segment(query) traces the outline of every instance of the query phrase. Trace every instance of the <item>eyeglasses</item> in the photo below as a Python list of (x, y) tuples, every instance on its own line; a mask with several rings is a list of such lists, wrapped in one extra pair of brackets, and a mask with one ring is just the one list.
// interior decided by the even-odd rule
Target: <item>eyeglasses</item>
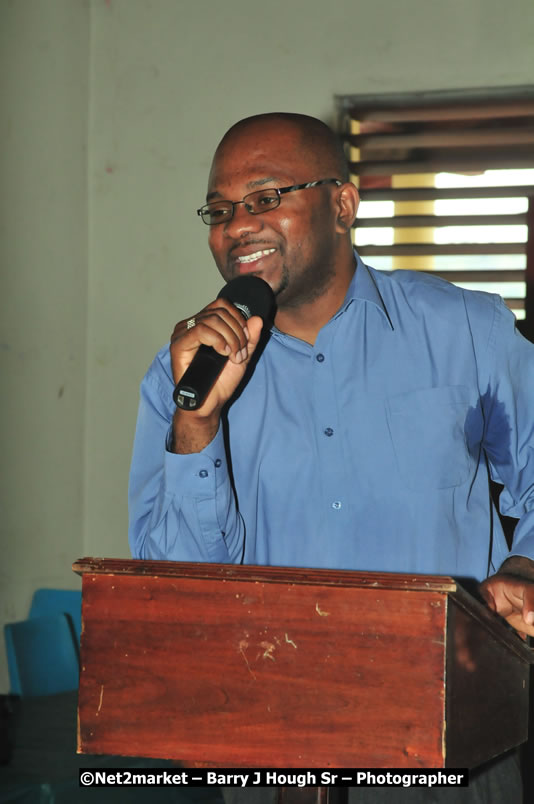
[(332, 178), (280, 188), (268, 188), (247, 194), (241, 201), (222, 200), (206, 204), (196, 211), (206, 225), (214, 225), (227, 222), (232, 219), (237, 204), (244, 204), (247, 211), (253, 215), (263, 214), (280, 206), (281, 195), (287, 193), (310, 188), (329, 183), (333, 183), (341, 187), (342, 181)]

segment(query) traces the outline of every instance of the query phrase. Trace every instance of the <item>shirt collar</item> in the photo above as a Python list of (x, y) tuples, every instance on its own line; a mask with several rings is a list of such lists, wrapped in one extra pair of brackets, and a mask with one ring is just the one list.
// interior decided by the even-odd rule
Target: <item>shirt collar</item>
[[(356, 265), (356, 269), (349, 285), (344, 301), (332, 320), (337, 318), (343, 314), (351, 305), (355, 301), (361, 301), (368, 302), (376, 306), (386, 318), (392, 330), (394, 329), (390, 316), (378, 288), (372, 272), (373, 270), (364, 264), (355, 249), (354, 254)], [(280, 336), (285, 338), (290, 337), (283, 333), (273, 324), (270, 331), (275, 335)]]
[(339, 311), (334, 317), (336, 317), (346, 311), (353, 301), (365, 301), (374, 304), (383, 314), (386, 318), (392, 330), (394, 329), (391, 319), (377, 285), (371, 269), (363, 263), (355, 249), (354, 253), (356, 264), (356, 269), (351, 281), (344, 301)]

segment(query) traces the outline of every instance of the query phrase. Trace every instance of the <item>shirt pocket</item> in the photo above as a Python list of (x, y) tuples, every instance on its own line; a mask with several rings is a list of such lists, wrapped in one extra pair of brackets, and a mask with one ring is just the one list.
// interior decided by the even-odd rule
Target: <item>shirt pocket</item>
[(398, 468), (405, 486), (417, 490), (451, 488), (463, 483), (469, 478), (470, 462), (465, 433), (465, 424), (469, 409), (469, 389), (464, 386), (450, 386), (424, 389), (393, 396), (387, 401), (389, 429)]

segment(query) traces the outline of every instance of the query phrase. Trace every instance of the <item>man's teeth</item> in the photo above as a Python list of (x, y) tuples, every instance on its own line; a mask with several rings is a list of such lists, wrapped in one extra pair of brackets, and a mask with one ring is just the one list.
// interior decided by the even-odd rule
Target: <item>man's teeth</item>
[(249, 263), (261, 258), (262, 256), (266, 256), (274, 252), (276, 249), (272, 248), (270, 249), (260, 250), (249, 255), (237, 257), (237, 261), (240, 263)]

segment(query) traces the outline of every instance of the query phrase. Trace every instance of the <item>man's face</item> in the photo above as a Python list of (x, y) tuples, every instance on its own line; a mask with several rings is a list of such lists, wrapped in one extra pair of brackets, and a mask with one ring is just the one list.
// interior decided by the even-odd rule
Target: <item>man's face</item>
[[(236, 206), (232, 220), (209, 227), (209, 245), (219, 270), (226, 281), (244, 274), (258, 275), (270, 284), (277, 297), (278, 308), (297, 307), (318, 297), (329, 286), (335, 275), (334, 256), (336, 211), (332, 184), (283, 194), (278, 208), (258, 215), (251, 215), (242, 203)], [(299, 136), (291, 127), (253, 127), (235, 135), (218, 150), (211, 169), (207, 201), (224, 200), (240, 201), (246, 194), (265, 188), (278, 188), (337, 176), (316, 175), (318, 170), (313, 158), (299, 150)]]

